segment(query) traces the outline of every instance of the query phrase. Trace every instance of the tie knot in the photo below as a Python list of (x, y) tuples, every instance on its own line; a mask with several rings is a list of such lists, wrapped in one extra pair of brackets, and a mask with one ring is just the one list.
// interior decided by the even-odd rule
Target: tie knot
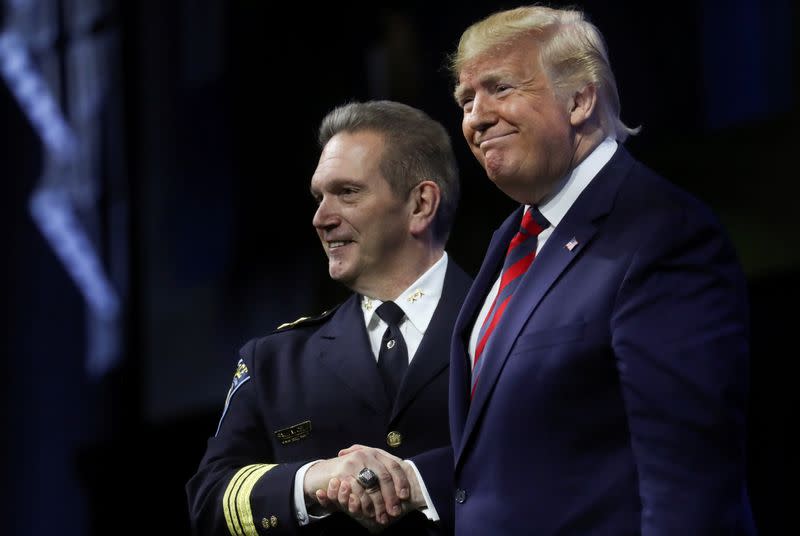
[(532, 205), (525, 211), (522, 220), (520, 230), (522, 233), (536, 236), (550, 225), (546, 218), (541, 213), (536, 206)]
[(402, 319), (405, 313), (403, 311), (394, 301), (388, 301), (381, 304), (376, 310), (377, 315), (389, 325), (397, 326)]

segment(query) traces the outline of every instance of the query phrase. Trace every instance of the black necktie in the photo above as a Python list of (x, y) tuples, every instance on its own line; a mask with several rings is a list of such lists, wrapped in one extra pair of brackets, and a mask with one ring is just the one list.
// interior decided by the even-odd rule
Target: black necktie
[(385, 321), (388, 325), (381, 342), (378, 360), (378, 367), (390, 398), (394, 400), (408, 364), (408, 357), (407, 348), (403, 337), (399, 329), (399, 325), (405, 314), (398, 305), (391, 301), (386, 301), (377, 308), (376, 312), (381, 319)]

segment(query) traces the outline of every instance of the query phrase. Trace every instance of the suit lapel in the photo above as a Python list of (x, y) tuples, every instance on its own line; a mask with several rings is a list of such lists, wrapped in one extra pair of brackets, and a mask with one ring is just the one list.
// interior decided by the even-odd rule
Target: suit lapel
[(468, 351), (468, 347), (471, 331), (478, 313), (484, 302), (485, 298), (495, 281), (503, 261), (508, 243), (516, 232), (522, 216), (522, 206), (511, 214), (493, 235), (480, 269), (468, 293), (455, 324), (451, 352), (450, 391), (451, 435), (457, 453), (463, 433), (464, 425), (470, 404), (469, 395), (471, 380), (471, 361)]
[(360, 306), (359, 295), (353, 294), (336, 312), (333, 317), (320, 332), (320, 361), (336, 377), (349, 388), (353, 396), (361, 399), (378, 413), (387, 413), (391, 403), (384, 389), (383, 383), (377, 368), (377, 364), (371, 350)]
[[(469, 437), (481, 412), (489, 397), (509, 355), (511, 349), (524, 325), (526, 324), (547, 291), (593, 237), (596, 232), (596, 227), (586, 225), (569, 228), (559, 225), (522, 279), (484, 351), (483, 358), (485, 362), (468, 412), (464, 430), (465, 439)], [(570, 251), (563, 245), (574, 237), (579, 244)]]

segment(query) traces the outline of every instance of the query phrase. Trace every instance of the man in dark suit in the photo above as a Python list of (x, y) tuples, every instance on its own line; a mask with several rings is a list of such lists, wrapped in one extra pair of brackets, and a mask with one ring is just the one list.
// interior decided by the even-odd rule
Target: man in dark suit
[[(525, 7), (494, 14), (465, 30), (451, 64), (456, 78), (455, 98), (463, 111), (462, 131), (471, 150), (495, 185), (520, 205), (497, 230), (454, 327), (450, 373), (450, 428), (453, 448), (413, 457), (419, 473), (405, 472), (411, 487), (410, 507), (425, 505), (425, 488), (443, 522), (453, 521), (456, 535), (671, 535), (754, 534), (746, 483), (745, 426), (748, 393), (749, 325), (745, 277), (727, 235), (708, 208), (634, 159), (621, 143), (635, 131), (622, 124), (616, 86), (601, 33), (578, 11)], [(355, 498), (369, 496), (351, 476), (328, 493), (338, 500), (337, 490), (347, 486)], [(376, 450), (357, 446), (349, 450), (373, 451), (389, 463), (403, 463)]]
[[(450, 443), (447, 422), (449, 347), (453, 324), (472, 279), (444, 252), (459, 198), (457, 165), (446, 129), (419, 110), (388, 100), (338, 106), (325, 117), (318, 132), (322, 153), (310, 185), (318, 207), (312, 220), (329, 260), (329, 275), (354, 291), (342, 305), (313, 318), (302, 318), (243, 345), (216, 434), (211, 438), (197, 472), (186, 485), (191, 521), (195, 534), (367, 534), (365, 529), (335, 508), (320, 511), (314, 495), (332, 479), (358, 472), (368, 463), (358, 453), (337, 458), (340, 449), (354, 443), (379, 445), (401, 458)], [(388, 534), (439, 534), (433, 510), (408, 517), (390, 526)], [(389, 302), (400, 319), (384, 320), (380, 313)], [(389, 523), (385, 511), (377, 511), (380, 522)]]

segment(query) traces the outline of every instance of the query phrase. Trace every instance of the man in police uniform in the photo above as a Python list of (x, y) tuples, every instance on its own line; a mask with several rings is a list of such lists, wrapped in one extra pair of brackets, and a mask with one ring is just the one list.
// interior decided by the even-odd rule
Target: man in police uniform
[[(449, 445), (448, 420), (449, 347), (453, 324), (472, 279), (450, 259), (444, 249), (453, 221), (459, 194), (457, 166), (447, 133), (441, 125), (419, 110), (391, 101), (373, 101), (339, 106), (325, 117), (318, 132), (322, 153), (310, 187), (318, 205), (313, 222), (329, 260), (329, 275), (354, 291), (343, 304), (316, 317), (299, 319), (243, 346), (217, 431), (210, 440), (198, 470), (186, 486), (194, 534), (234, 535), (277, 534), (367, 534), (367, 530), (342, 512), (320, 510), (314, 491), (326, 488), (331, 478), (352, 475), (362, 469), (352, 456), (336, 457), (341, 449), (357, 444), (379, 447), (402, 459), (420, 452)], [(392, 524), (396, 512), (388, 504), (382, 518), (386, 534), (437, 534), (436, 511), (415, 512)], [(383, 319), (378, 307), (392, 301), (400, 319), (397, 325)], [(399, 371), (384, 372), (391, 356), (402, 356)]]

